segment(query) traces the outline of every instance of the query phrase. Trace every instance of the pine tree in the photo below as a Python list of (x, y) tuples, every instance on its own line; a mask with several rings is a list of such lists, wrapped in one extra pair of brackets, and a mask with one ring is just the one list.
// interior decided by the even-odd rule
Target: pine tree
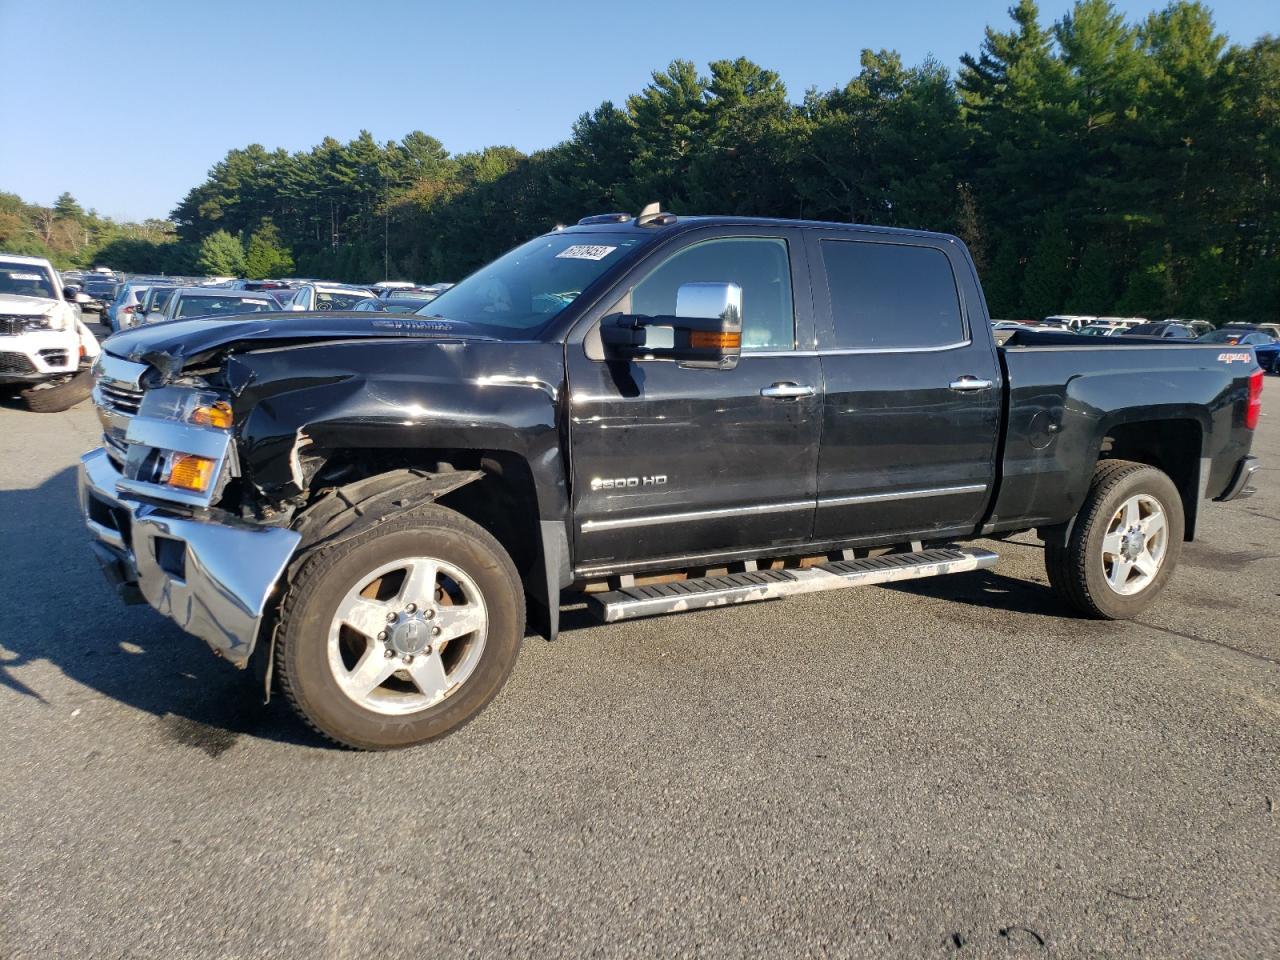
[(217, 230), (201, 240), (198, 258), (199, 269), (208, 275), (240, 277), (245, 271), (245, 253), (241, 242), (226, 230)]
[(1108, 315), (1114, 312), (1114, 293), (1112, 289), (1111, 256), (1106, 247), (1096, 241), (1086, 247), (1073, 283), (1068, 305), (1069, 312), (1086, 315)]
[(1033, 319), (1063, 312), (1064, 308), (1071, 249), (1066, 232), (1064, 217), (1060, 211), (1054, 211), (1046, 217), (1035, 249), (1028, 262), (1023, 282), (1022, 297), (1025, 310)]
[(987, 301), (990, 314), (993, 318), (1016, 319), (1022, 316), (1019, 292), (1021, 285), (1019, 272), (1021, 266), (1017, 242), (1006, 235), (997, 245), (994, 260), (991, 267), (983, 279), (983, 288)]
[(1168, 315), (1172, 291), (1172, 281), (1167, 251), (1163, 245), (1157, 242), (1150, 245), (1144, 251), (1138, 265), (1129, 275), (1124, 293), (1116, 307), (1123, 316), (1138, 316), (1154, 319)]
[(272, 221), (268, 219), (263, 221), (250, 238), (244, 262), (244, 273), (248, 279), (263, 279), (288, 275), (294, 270), (294, 262), (290, 251), (281, 244), (279, 232)]

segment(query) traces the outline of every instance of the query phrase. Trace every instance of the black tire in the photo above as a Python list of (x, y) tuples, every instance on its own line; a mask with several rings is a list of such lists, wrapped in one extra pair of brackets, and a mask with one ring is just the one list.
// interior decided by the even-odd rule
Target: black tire
[(94, 382), (92, 369), (85, 369), (57, 384), (37, 386), (23, 391), (22, 396), (29, 411), (40, 413), (54, 413), (68, 410), (90, 397)]
[[(382, 523), (361, 534), (318, 552), (301, 566), (282, 602), (275, 652), (275, 666), (281, 690), (302, 719), (323, 736), (340, 745), (363, 750), (384, 750), (416, 745), (450, 733), (474, 718), (498, 694), (513, 668), (524, 633), (525, 605), (521, 580), (507, 552), (486, 530), (454, 511), (432, 504)], [(442, 701), (413, 713), (393, 717), (364, 707), (344, 694), (328, 665), (328, 633), (342, 598), (370, 572), (399, 559), (427, 555), (458, 567), (474, 581), (483, 597), (488, 620), (483, 649), (471, 675)]]
[[(1102, 619), (1128, 619), (1138, 615), (1157, 599), (1175, 568), (1181, 551), (1185, 522), (1181, 498), (1175, 485), (1165, 473), (1149, 465), (1124, 460), (1104, 460), (1096, 466), (1089, 492), (1077, 516), (1069, 538), (1065, 544), (1051, 540), (1046, 544), (1045, 560), (1050, 586), (1067, 603), (1086, 616)], [(1153, 498), (1163, 510), (1166, 524), (1164, 553), (1158, 570), (1147, 585), (1131, 595), (1122, 595), (1108, 584), (1103, 556), (1103, 542), (1109, 524), (1125, 501), (1140, 494)]]

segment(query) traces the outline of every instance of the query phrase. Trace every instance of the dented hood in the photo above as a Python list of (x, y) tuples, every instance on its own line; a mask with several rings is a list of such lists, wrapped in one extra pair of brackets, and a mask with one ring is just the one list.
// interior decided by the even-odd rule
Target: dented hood
[(154, 365), (165, 375), (173, 375), (189, 363), (206, 361), (219, 354), (248, 351), (298, 343), (371, 338), (389, 339), (402, 338), (441, 340), (488, 339), (466, 324), (415, 315), (363, 312), (291, 312), (183, 320), (143, 326), (115, 334), (104, 343), (104, 349), (113, 356)]

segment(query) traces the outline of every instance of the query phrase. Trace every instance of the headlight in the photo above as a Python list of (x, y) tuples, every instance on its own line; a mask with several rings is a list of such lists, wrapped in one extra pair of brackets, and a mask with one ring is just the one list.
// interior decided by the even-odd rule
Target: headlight
[(55, 326), (52, 314), (45, 314), (47, 315), (26, 317), (21, 319), (21, 328), (23, 332), (34, 332), (46, 330), (59, 329)]
[(234, 421), (231, 405), (226, 397), (214, 391), (175, 387), (148, 391), (146, 406), (142, 414), (222, 430), (231, 430)]

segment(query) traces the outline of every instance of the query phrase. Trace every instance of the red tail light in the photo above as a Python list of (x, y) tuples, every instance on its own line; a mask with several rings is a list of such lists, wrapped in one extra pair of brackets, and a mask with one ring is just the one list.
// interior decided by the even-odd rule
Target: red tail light
[(1256, 369), (1250, 374), (1247, 406), (1245, 414), (1245, 427), (1249, 429), (1255, 429), (1259, 420), (1261, 408), (1261, 395), (1263, 387), (1264, 373), (1261, 369)]
[(123, 312), (127, 314), (131, 314), (135, 312), (136, 306), (127, 306), (123, 308)]

